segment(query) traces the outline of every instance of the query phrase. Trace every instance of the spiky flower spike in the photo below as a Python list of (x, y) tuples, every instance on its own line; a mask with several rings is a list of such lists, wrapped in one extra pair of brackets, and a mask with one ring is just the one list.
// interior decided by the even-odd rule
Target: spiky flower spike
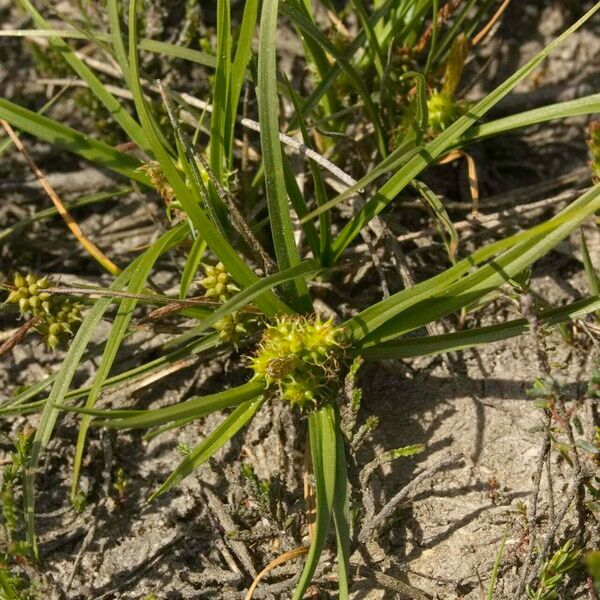
[(158, 193), (165, 202), (168, 208), (175, 200), (175, 194), (173, 189), (167, 180), (160, 164), (156, 161), (151, 161), (144, 164), (136, 170), (148, 176), (152, 186)]
[(254, 356), (250, 360), (250, 366), (255, 372), (254, 377), (263, 379), (268, 386), (277, 386), (281, 398), (302, 409), (307, 409), (330, 397), (337, 390), (340, 362), (344, 356), (346, 344), (346, 333), (344, 329), (335, 325), (332, 320), (323, 321), (319, 317), (285, 316), (266, 328), (259, 346)]
[(35, 328), (42, 336), (50, 348), (54, 349), (73, 335), (81, 319), (81, 310), (83, 305), (72, 300), (54, 297), (46, 290), (52, 286), (47, 277), (39, 278), (31, 273), (24, 275), (16, 273), (13, 278), (13, 282), (16, 289), (10, 292), (6, 302), (13, 304), (18, 304), (21, 316), (29, 314), (35, 317), (41, 317), (41, 322)]

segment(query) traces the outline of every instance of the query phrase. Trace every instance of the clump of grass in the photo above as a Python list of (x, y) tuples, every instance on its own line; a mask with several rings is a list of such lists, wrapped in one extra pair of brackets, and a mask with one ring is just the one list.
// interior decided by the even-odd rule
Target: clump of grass
[[(367, 9), (361, 0), (352, 3), (361, 26), (353, 39), (340, 40), (321, 30), (309, 1), (247, 0), (238, 33), (232, 29), (230, 2), (217, 0), (216, 48), (203, 41), (200, 51), (141, 37), (144, 21), (143, 2), (123, 3), (107, 0), (108, 32), (70, 29), (50, 34), (48, 41), (106, 109), (141, 159), (54, 120), (0, 98), (0, 117), (16, 127), (157, 192), (181, 217), (122, 270), (104, 260), (97, 261), (115, 276), (109, 289), (80, 289), (94, 300), (78, 328), (79, 310), (73, 299), (46, 297), (39, 279), (12, 287), (9, 300), (43, 319), (54, 317), (40, 330), (52, 347), (75, 333), (58, 373), (24, 391), (3, 408), (8, 415), (41, 410), (25, 477), (27, 539), (35, 556), (38, 552), (35, 531), (35, 472), (62, 410), (81, 413), (71, 485), (71, 501), (80, 499), (79, 480), (90, 426), (150, 430), (153, 436), (218, 411), (228, 410), (220, 424), (195, 446), (182, 448), (182, 461), (150, 498), (164, 494), (204, 463), (252, 420), (273, 396), (302, 409), (291, 416), (307, 421), (316, 516), (309, 546), (292, 554), (307, 557), (292, 600), (300, 600), (306, 593), (333, 527), (338, 561), (338, 598), (348, 599), (352, 583), (349, 557), (357, 539), (352, 529), (350, 485), (346, 462), (346, 442), (362, 442), (377, 420), (372, 418), (352, 434), (361, 395), (353, 393), (345, 406), (336, 402), (348, 371), (353, 378), (362, 360), (376, 361), (448, 353), (530, 332), (532, 321), (525, 318), (438, 335), (423, 332), (440, 319), (485, 303), (507, 283), (511, 285), (600, 208), (600, 185), (593, 186), (556, 215), (528, 229), (485, 243), (469, 252), (463, 247), (442, 200), (422, 182), (423, 172), (483, 138), (557, 118), (598, 111), (597, 96), (553, 105), (481, 124), (486, 114), (544, 61), (551, 52), (600, 8), (598, 4), (542, 51), (482, 99), (468, 106), (456, 95), (465, 60), (494, 11), (488, 0), (472, 11), (473, 3), (389, 0)], [(406, 286), (336, 322), (315, 316), (315, 276), (330, 284), (360, 236), (368, 243), (372, 225), (385, 233), (385, 209), (393, 205), (410, 185), (416, 188), (431, 208), (448, 248), (448, 262), (432, 265), (436, 273), (415, 283), (406, 275)], [(104, 410), (95, 407), (103, 390), (224, 344), (250, 355), (247, 381), (240, 386), (156, 409)], [(199, 114), (188, 131), (189, 115), (199, 102), (157, 85), (162, 103), (157, 106), (154, 86), (145, 81), (139, 57), (143, 51), (188, 61), (211, 69), (210, 125), (205, 127)], [(173, 336), (157, 358), (111, 376), (123, 339), (134, 329), (135, 310), (166, 303), (164, 314), (192, 319), (191, 327)], [(314, 85), (305, 90), (281, 85), (277, 67), (278, 20), (282, 15), (301, 38)], [(134, 111), (121, 103), (97, 73), (69, 46), (71, 37), (102, 46), (119, 65)], [(112, 304), (118, 304), (91, 387), (69, 390), (79, 365), (91, 355), (88, 344)], [(551, 327), (599, 310), (598, 292), (569, 305), (537, 311), (534, 326)], [(177, 298), (160, 292), (149, 278), (163, 256), (176, 249), (184, 254)], [(310, 186), (303, 193), (283, 144), (307, 157)], [(545, 588), (572, 563), (571, 547), (545, 566)], [(258, 102), (258, 123), (250, 118), (240, 100), (245, 86)], [(51, 27), (29, 0), (18, 0), (39, 30)], [(249, 168), (248, 129), (256, 131), (259, 161)], [(282, 132), (281, 104), (294, 108), (285, 126), (289, 134), (297, 128), (304, 143)], [(332, 210), (352, 197), (359, 199), (345, 222)], [(383, 461), (421, 451), (422, 446), (410, 446), (383, 454)], [(202, 267), (203, 297), (188, 297)], [(236, 198), (235, 169), (250, 200)], [(327, 187), (324, 169), (337, 179), (335, 187)], [(251, 43), (258, 27), (258, 52)]]

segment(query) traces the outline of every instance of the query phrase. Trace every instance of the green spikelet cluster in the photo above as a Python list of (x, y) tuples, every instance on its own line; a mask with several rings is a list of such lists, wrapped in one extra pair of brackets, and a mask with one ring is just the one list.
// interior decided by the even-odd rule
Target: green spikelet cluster
[(35, 328), (42, 336), (49, 347), (53, 349), (66, 342), (69, 337), (73, 335), (81, 319), (81, 311), (82, 305), (72, 300), (52, 296), (47, 290), (52, 285), (47, 277), (39, 278), (31, 273), (24, 275), (16, 273), (13, 278), (14, 290), (10, 292), (6, 302), (18, 305), (21, 316), (30, 315), (41, 318), (41, 322)]
[(45, 289), (51, 286), (47, 277), (39, 278), (31, 273), (25, 276), (16, 272), (13, 278), (13, 283), (16, 289), (10, 292), (6, 302), (13, 304), (18, 304), (21, 315), (31, 312), (42, 311), (49, 312), (51, 305), (50, 299), (51, 295)]
[(232, 343), (237, 346), (240, 341), (242, 336), (247, 333), (248, 316), (241, 311), (237, 311), (218, 319), (213, 328), (219, 332), (219, 337), (222, 341)]
[(223, 303), (230, 299), (233, 294), (240, 290), (233, 281), (230, 275), (225, 268), (221, 261), (214, 266), (208, 265), (203, 265), (205, 271), (206, 277), (199, 282), (206, 289), (205, 298), (213, 298)]
[[(209, 265), (203, 265), (206, 277), (200, 280), (200, 284), (206, 289), (204, 296), (209, 299), (214, 299), (224, 303), (232, 297), (239, 289), (225, 268), (224, 264), (220, 262), (215, 266)], [(247, 325), (249, 324), (250, 316), (242, 311), (236, 311), (223, 317), (214, 324), (214, 329), (218, 331), (221, 341), (232, 343), (237, 346), (243, 335), (247, 333)]]
[(57, 347), (61, 344), (65, 344), (68, 338), (72, 336), (81, 321), (81, 304), (69, 299), (65, 299), (53, 305), (52, 311), (44, 316), (44, 320), (36, 329), (44, 338), (48, 346), (53, 349)]
[(600, 182), (600, 121), (594, 120), (590, 122), (588, 129), (588, 138), (587, 143), (590, 155), (589, 167), (592, 170), (593, 176), (596, 182)]
[(267, 327), (258, 349), (250, 362), (250, 367), (254, 370), (256, 378), (262, 378), (269, 386), (276, 385), (282, 399), (301, 409), (306, 409), (331, 396), (337, 388), (339, 366), (344, 354), (346, 334), (342, 328), (335, 326), (332, 320), (324, 321), (317, 317), (286, 316), (277, 319), (276, 323)]
[(432, 132), (439, 133), (443, 131), (447, 128), (463, 114), (463, 109), (458, 103), (454, 101), (452, 97), (443, 92), (435, 92), (430, 97), (427, 102), (429, 126)]

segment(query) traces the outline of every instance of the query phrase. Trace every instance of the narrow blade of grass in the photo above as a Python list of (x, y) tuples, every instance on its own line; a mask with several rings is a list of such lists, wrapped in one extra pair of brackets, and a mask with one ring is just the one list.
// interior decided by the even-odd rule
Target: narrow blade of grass
[(581, 248), (582, 258), (591, 293), (594, 295), (600, 294), (600, 278), (598, 275), (591, 258), (588, 247), (583, 230), (582, 228), (581, 233)]
[(496, 584), (499, 571), (500, 564), (503, 556), (505, 546), (508, 536), (509, 531), (508, 527), (507, 527), (500, 544), (494, 563), (489, 583), (487, 595), (487, 600), (493, 600), (494, 592)]
[[(231, 65), (231, 49), (232, 48), (230, 6), (229, 0), (217, 0), (217, 65), (214, 79), (213, 96), (213, 110), (211, 118), (209, 155), (211, 168), (218, 181), (223, 184), (224, 164), (226, 145), (226, 124)], [(211, 192), (216, 196), (216, 189)]]
[(308, 422), (311, 454), (316, 495), (316, 514), (311, 544), (300, 579), (292, 596), (292, 600), (301, 600), (310, 584), (326, 541), (333, 510), (336, 482), (336, 437), (334, 408), (329, 404), (308, 415)]
[(227, 99), (227, 115), (225, 121), (225, 130), (224, 134), (225, 144), (225, 154), (228, 160), (229, 169), (233, 169), (233, 147), (234, 129), (236, 121), (239, 101), (247, 66), (252, 54), (252, 42), (258, 14), (258, 0), (247, 0), (245, 4), (235, 55), (231, 69), (229, 93)]
[(137, 159), (116, 150), (112, 147), (104, 143), (54, 120), (27, 109), (4, 99), (0, 98), (0, 117), (15, 127), (47, 142), (74, 153), (89, 161), (150, 187), (149, 179), (137, 170), (141, 164)]
[(150, 497), (150, 501), (163, 494), (179, 483), (192, 472), (212, 456), (253, 418), (264, 402), (263, 396), (247, 401), (239, 406), (186, 457), (162, 485)]
[(201, 261), (207, 246), (206, 242), (199, 233), (193, 242), (193, 243), (185, 263), (180, 282), (180, 288), (179, 295), (180, 299), (186, 298), (193, 280), (196, 274)]
[(514, 130), (554, 120), (577, 116), (600, 113), (600, 94), (593, 94), (578, 99), (552, 104), (515, 114), (473, 127), (465, 133), (459, 141), (460, 146)]
[(351, 514), (349, 501), (348, 478), (344, 438), (339, 425), (339, 415), (336, 414), (335, 432), (336, 440), (336, 472), (335, 495), (333, 505), (333, 516), (336, 534), (336, 538), (338, 565), (338, 586), (339, 600), (349, 600), (350, 560)]
[[(261, 129), (261, 145), (265, 170), (265, 183), (273, 241), (280, 270), (286, 270), (298, 264), (300, 260), (295, 241), (285, 184), (281, 144), (279, 140), (279, 115), (276, 85), (276, 60), (278, 0), (265, 0), (262, 7), (259, 43), (258, 68), (258, 100)], [(311, 305), (304, 280), (298, 278), (285, 288), (286, 296), (291, 304), (299, 311), (310, 311)]]
[[(216, 58), (205, 52), (184, 47), (174, 44), (146, 38), (141, 38), (139, 44), (140, 50), (148, 51), (157, 54), (185, 60), (215, 69), (216, 65)], [(29, 38), (52, 37), (59, 37), (63, 39), (79, 39), (88, 40), (90, 36), (88, 33), (81, 32), (74, 29), (15, 29), (11, 30), (0, 30), (0, 37), (20, 37)], [(102, 42), (111, 41), (111, 36), (101, 32), (93, 31), (91, 37)]]
[(217, 411), (241, 404), (262, 394), (265, 386), (264, 382), (258, 381), (252, 381), (234, 388), (206, 396), (194, 397), (174, 405), (155, 409), (138, 410), (132, 409), (111, 410), (80, 407), (61, 407), (65, 410), (99, 418), (93, 425), (117, 429), (144, 429), (163, 425), (185, 419), (197, 419)]
[(413, 180), (412, 185), (422, 197), (425, 202), (431, 209), (435, 217), (447, 234), (443, 239), (448, 251), (450, 257), (453, 258), (457, 251), (459, 240), (458, 234), (440, 198), (424, 183), (417, 180)]
[[(386, 342), (368, 347), (359, 352), (361, 356), (367, 360), (399, 359), (438, 354), (458, 351), (480, 345), (488, 344), (522, 335), (528, 332), (529, 326), (527, 319), (516, 319), (497, 325), (471, 329), (437, 336), (406, 338)], [(591, 298), (572, 303), (567, 306), (542, 312), (539, 316), (541, 321), (549, 326), (567, 322), (574, 319), (583, 317), (600, 309), (600, 297), (596, 296)]]

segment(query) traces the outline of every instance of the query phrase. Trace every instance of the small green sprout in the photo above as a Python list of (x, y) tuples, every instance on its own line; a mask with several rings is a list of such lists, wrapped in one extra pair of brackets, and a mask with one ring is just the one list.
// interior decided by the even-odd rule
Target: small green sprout
[(268, 386), (277, 385), (281, 399), (301, 409), (305, 409), (331, 397), (337, 388), (340, 362), (344, 355), (346, 334), (343, 328), (334, 325), (332, 320), (323, 321), (318, 317), (297, 317), (285, 316), (280, 318), (266, 329), (256, 354), (251, 359), (251, 367), (255, 373), (255, 378), (263, 378)]
[(113, 484), (113, 488), (117, 495), (116, 500), (119, 505), (124, 505), (126, 501), (126, 496), (129, 485), (129, 480), (126, 476), (122, 466), (117, 469), (115, 482)]
[(531, 600), (554, 600), (558, 598), (558, 589), (563, 582), (564, 578), (578, 565), (582, 556), (582, 549), (573, 549), (573, 540), (568, 540), (563, 546), (556, 551), (550, 559), (545, 562), (540, 571), (538, 584), (535, 589), (527, 585), (527, 597)]
[(73, 509), (77, 514), (81, 514), (84, 511), (88, 504), (88, 499), (86, 495), (82, 489), (78, 489), (74, 496), (73, 496), (71, 500), (71, 504)]

